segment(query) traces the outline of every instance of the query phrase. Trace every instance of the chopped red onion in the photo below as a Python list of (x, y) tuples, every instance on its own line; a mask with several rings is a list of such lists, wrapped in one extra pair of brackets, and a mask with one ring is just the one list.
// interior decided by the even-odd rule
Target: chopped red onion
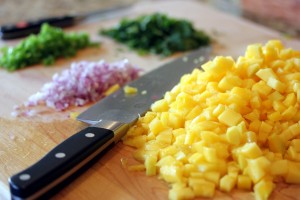
[(141, 70), (129, 63), (128, 59), (112, 63), (108, 63), (103, 60), (96, 62), (90, 62), (84, 61), (76, 63), (72, 63), (70, 68), (63, 71), (59, 74), (54, 74), (51, 82), (46, 83), (39, 92), (29, 97), (28, 101), (23, 105), (28, 106), (33, 106), (42, 104), (60, 111), (64, 110), (71, 106), (82, 106), (90, 102), (96, 101), (104, 97), (104, 92), (112, 86), (116, 84), (122, 86), (128, 82), (137, 78)]

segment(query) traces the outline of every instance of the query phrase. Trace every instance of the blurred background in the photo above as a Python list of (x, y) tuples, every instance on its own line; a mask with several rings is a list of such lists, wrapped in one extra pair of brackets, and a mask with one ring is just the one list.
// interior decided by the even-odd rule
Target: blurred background
[[(290, 37), (300, 37), (300, 0), (196, 0), (202, 2), (222, 11), (251, 20), (280, 31)], [(157, 1), (164, 1), (162, 0), (0, 0), (0, 25), (14, 23), (28, 19), (35, 19), (53, 16), (60, 16), (68, 14), (83, 14), (106, 8), (110, 8), (116, 6), (129, 4), (141, 1), (153, 1), (154, 4)]]

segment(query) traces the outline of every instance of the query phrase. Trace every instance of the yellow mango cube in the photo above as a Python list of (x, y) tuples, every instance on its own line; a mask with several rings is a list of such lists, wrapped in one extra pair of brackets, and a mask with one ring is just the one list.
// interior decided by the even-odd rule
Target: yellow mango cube
[(230, 109), (225, 109), (218, 117), (218, 119), (220, 122), (225, 124), (229, 126), (234, 126), (241, 122), (243, 119), (240, 113), (238, 113)]
[(145, 160), (146, 175), (148, 176), (152, 176), (156, 175), (157, 170), (156, 169), (157, 159), (157, 155), (151, 154), (147, 156)]
[(221, 139), (219, 135), (212, 131), (202, 131), (200, 132), (201, 138), (203, 142), (208, 144), (216, 142), (221, 140)]
[(189, 163), (194, 164), (198, 164), (204, 161), (204, 155), (201, 153), (197, 152), (193, 154), (188, 158)]
[(216, 149), (207, 147), (203, 147), (203, 154), (206, 161), (210, 162), (215, 163), (219, 160), (218, 158)]
[(171, 129), (166, 129), (168, 130), (165, 130), (159, 133), (156, 137), (156, 141), (170, 145), (172, 142), (173, 138), (172, 131)]
[(250, 143), (257, 142), (257, 137), (256, 133), (255, 133), (252, 131), (246, 131), (245, 133), (244, 131), (244, 135), (245, 137), (247, 142)]
[(242, 80), (237, 76), (233, 76), (227, 75), (229, 76), (224, 76), (220, 81), (218, 85), (218, 89), (219, 88), (224, 91), (229, 90), (237, 86), (241, 86), (242, 84)]
[(243, 146), (242, 146), (240, 150), (241, 154), (243, 154), (245, 157), (253, 159), (262, 156), (262, 152), (258, 145), (256, 144), (258, 143), (252, 142), (251, 143), (247, 143)]
[(292, 133), (293, 137), (298, 137), (296, 136), (300, 135), (300, 124), (298, 123), (296, 123), (290, 126), (288, 127), (290, 128), (288, 128), (291, 133)]
[(161, 159), (157, 162), (156, 166), (161, 167), (167, 165), (177, 165), (178, 163), (179, 162), (175, 159), (176, 158), (170, 155), (167, 155), (167, 156), (160, 158)]
[(251, 108), (256, 109), (260, 109), (262, 105), (261, 104), (261, 100), (260, 96), (259, 96), (255, 94), (255, 95), (252, 96), (250, 100), (250, 102)]
[(300, 139), (293, 139), (290, 144), (290, 146), (294, 148), (297, 153), (300, 153)]
[(169, 146), (164, 148), (159, 151), (159, 154), (160, 158), (163, 158), (167, 156), (176, 154), (178, 151), (178, 150), (175, 146), (171, 145)]
[(128, 138), (122, 142), (125, 143), (123, 144), (130, 146), (138, 148), (144, 146), (145, 144), (147, 139), (145, 138), (147, 138), (146, 135), (140, 135), (135, 137), (129, 138)]
[(284, 99), (284, 96), (280, 93), (277, 91), (275, 91), (271, 93), (268, 97), (269, 100), (274, 101), (280, 101)]
[(288, 183), (296, 184), (300, 184), (300, 166), (299, 162), (296, 162), (288, 161), (288, 168), (287, 172), (288, 171), (285, 177), (283, 178), (285, 178), (285, 182)]
[(261, 79), (266, 82), (268, 82), (269, 78), (272, 78), (277, 79), (277, 77), (273, 70), (270, 68), (263, 68), (265, 69), (261, 69), (256, 72), (256, 75)]
[(219, 181), (220, 179), (221, 173), (217, 171), (210, 171), (202, 173), (204, 178), (209, 181), (214, 183), (215, 185), (219, 185)]
[(162, 100), (158, 100), (151, 105), (151, 110), (154, 112), (161, 112), (168, 111), (169, 107), (167, 101), (164, 99), (160, 99)]
[(237, 126), (231, 126), (233, 127), (229, 127), (227, 130), (226, 135), (227, 141), (231, 144), (235, 145), (239, 145), (241, 141), (242, 137), (241, 132)]
[(280, 101), (274, 100), (276, 101), (273, 101), (272, 105), (274, 110), (280, 112), (281, 113), (285, 111), (286, 110), (286, 106)]
[(187, 154), (185, 152), (181, 151), (178, 152), (174, 155), (176, 160), (180, 161), (184, 163), (188, 162), (187, 161)]
[(275, 153), (279, 153), (284, 154), (285, 148), (285, 143), (280, 136), (276, 134), (272, 134), (272, 135), (268, 137), (268, 144), (271, 151)]
[(221, 191), (228, 192), (232, 191), (232, 190), (235, 186), (237, 181), (237, 177), (230, 175), (226, 175), (224, 176), (220, 179), (220, 183), (219, 187)]
[(250, 190), (252, 186), (252, 181), (248, 176), (244, 175), (238, 175), (237, 182), (237, 188), (239, 189), (246, 190)]
[(261, 121), (257, 119), (255, 120), (253, 120), (249, 125), (249, 130), (256, 133), (258, 132), (261, 124)]
[(286, 150), (285, 158), (286, 158), (293, 161), (300, 161), (300, 154), (296, 151), (295, 147), (291, 146), (290, 145), (287, 151)]
[(193, 164), (188, 163), (184, 165), (183, 168), (183, 176), (186, 177), (192, 177), (192, 174), (195, 173), (199, 173), (196, 165), (194, 164)]
[(298, 109), (294, 106), (289, 106), (282, 114), (282, 119), (285, 120), (289, 120), (293, 118), (296, 114), (298, 111)]
[(273, 127), (271, 127), (273, 126), (263, 121), (260, 126), (259, 130), (258, 139), (257, 137), (258, 141), (259, 142), (264, 143), (268, 140), (267, 139), (271, 132)]
[(176, 200), (189, 199), (193, 199), (195, 197), (194, 193), (191, 188), (184, 186), (185, 185), (174, 184), (169, 192), (169, 199), (172, 200)]
[(272, 77), (271, 76), (268, 80), (267, 85), (276, 90), (282, 93), (283, 92), (285, 91), (286, 87), (286, 85), (280, 81)]
[(169, 183), (171, 183), (180, 182), (183, 176), (183, 168), (179, 166), (173, 165), (165, 165), (161, 167), (160, 168), (159, 173), (162, 179)]
[(205, 63), (202, 67), (205, 72), (214, 72), (212, 73), (223, 75), (221, 74), (227, 73), (225, 72), (229, 70), (234, 66), (234, 62), (233, 59), (229, 57), (224, 57), (218, 56), (211, 62)]
[(189, 183), (190, 187), (191, 186), (194, 192), (195, 196), (201, 197), (205, 197), (210, 198), (214, 196), (215, 190), (215, 184), (211, 182), (201, 178), (189, 178), (188, 184)]
[(130, 165), (128, 168), (129, 171), (145, 171), (145, 165), (141, 164), (137, 164), (139, 165)]
[(268, 200), (268, 199), (274, 188), (274, 183), (270, 180), (264, 179), (262, 180), (256, 184), (255, 184), (254, 188), (255, 198), (257, 200)]
[(125, 94), (128, 95), (132, 95), (137, 93), (138, 91), (138, 89), (137, 88), (126, 85), (123, 89)]
[(263, 58), (263, 56), (262, 45), (260, 44), (251, 44), (253, 45), (248, 45), (246, 50), (245, 57), (248, 58)]
[(248, 162), (248, 174), (251, 179), (255, 184), (268, 174), (269, 168), (271, 164), (269, 160), (265, 157), (262, 156), (255, 159), (249, 159)]
[[(268, 85), (263, 81), (260, 81), (256, 83), (252, 86), (251, 90), (256, 92), (263, 97), (267, 97), (272, 91), (272, 87), (271, 87)], [(271, 79), (270, 77), (269, 81)]]
[(282, 116), (280, 112), (278, 111), (274, 111), (276, 112), (269, 113), (267, 117), (269, 120), (274, 121), (280, 121), (282, 118)]
[(296, 97), (294, 93), (289, 93), (291, 94), (288, 94), (283, 102), (283, 103), (286, 107), (293, 106), (295, 105), (297, 101)]
[(255, 73), (256, 75), (256, 72), (260, 69), (260, 65), (257, 63), (256, 63), (249, 65), (247, 68), (247, 77), (252, 77)]
[(143, 127), (137, 126), (132, 126), (127, 132), (126, 137), (131, 137), (136, 136), (143, 135), (146, 131)]
[(289, 169), (288, 164), (288, 160), (283, 160), (279, 159), (281, 160), (277, 160), (271, 163), (270, 169), (270, 173), (273, 175), (278, 176), (286, 176), (286, 173), (287, 175)]
[(156, 117), (156, 118), (153, 119), (149, 124), (149, 128), (151, 132), (155, 135), (157, 135), (161, 132), (169, 128), (163, 124), (160, 119)]

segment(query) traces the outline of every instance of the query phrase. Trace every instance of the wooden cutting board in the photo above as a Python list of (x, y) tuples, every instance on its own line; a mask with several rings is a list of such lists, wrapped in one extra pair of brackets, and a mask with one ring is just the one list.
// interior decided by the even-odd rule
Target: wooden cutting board
[[(41, 88), (43, 84), (51, 80), (52, 75), (69, 67), (71, 62), (82, 60), (96, 61), (104, 58), (109, 62), (127, 58), (133, 63), (143, 68), (147, 72), (172, 59), (173, 57), (164, 59), (154, 56), (140, 56), (125, 47), (98, 35), (99, 28), (109, 27), (117, 23), (122, 16), (116, 14), (114, 18), (103, 20), (94, 20), (72, 27), (66, 31), (83, 31), (89, 33), (93, 41), (102, 41), (101, 47), (81, 51), (75, 58), (60, 60), (52, 67), (46, 67), (39, 65), (11, 73), (0, 69), (0, 88), (1, 94), (0, 103), (1, 107), (0, 112), (0, 199), (10, 199), (7, 179), (13, 174), (29, 166), (40, 158), (57, 144), (87, 125), (69, 119), (69, 112), (81, 111), (89, 106), (75, 108), (59, 113), (49, 109), (41, 108), (42, 112), (33, 118), (12, 118), (10, 114), (13, 110), (13, 106), (22, 104), (30, 95), (35, 93)], [(221, 13), (196, 1), (172, 1), (146, 1), (138, 4), (127, 10), (125, 16), (134, 17), (145, 13), (162, 12), (174, 17), (190, 19), (198, 29), (202, 29), (214, 37), (213, 55), (223, 55), (236, 57), (243, 54), (247, 45), (253, 43), (264, 43), (271, 39), (281, 39), (287, 47), (300, 49), (300, 42), (282, 37), (279, 33), (236, 17)], [(52, 198), (60, 199), (167, 199), (168, 193), (168, 185), (155, 177), (147, 177), (141, 172), (130, 172), (121, 163), (121, 159), (129, 164), (136, 163), (131, 156), (132, 149), (119, 143), (86, 172)], [(300, 198), (300, 186), (281, 184), (272, 194), (271, 199), (283, 200)], [(228, 194), (217, 192), (215, 199), (253, 199), (253, 193), (239, 191)], [(7, 42), (0, 42), (0, 46), (7, 45), (13, 45), (20, 41), (16, 40)]]

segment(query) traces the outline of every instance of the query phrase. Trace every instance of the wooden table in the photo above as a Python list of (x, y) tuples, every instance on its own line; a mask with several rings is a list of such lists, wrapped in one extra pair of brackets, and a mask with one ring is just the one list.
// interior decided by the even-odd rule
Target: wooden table
[[(74, 108), (67, 111), (59, 113), (49, 109), (32, 118), (19, 118), (15, 119), (10, 116), (14, 105), (20, 105), (32, 94), (36, 93), (44, 83), (50, 81), (53, 74), (69, 67), (71, 62), (82, 60), (96, 61), (102, 59), (113, 61), (127, 58), (133, 63), (143, 68), (147, 72), (172, 59), (173, 57), (164, 59), (154, 56), (140, 56), (119, 44), (98, 35), (98, 30), (103, 27), (109, 27), (117, 23), (122, 16), (116, 14), (114, 18), (103, 20), (95, 19), (68, 29), (67, 31), (83, 31), (89, 33), (93, 41), (102, 41), (101, 47), (81, 51), (75, 58), (60, 60), (52, 67), (46, 67), (38, 65), (12, 73), (0, 69), (0, 88), (1, 94), (0, 103), (1, 107), (0, 112), (0, 199), (10, 199), (7, 179), (13, 174), (29, 166), (39, 159), (56, 145), (77, 131), (87, 126), (79, 122), (69, 119), (68, 114), (73, 111), (82, 111), (88, 107)], [(281, 39), (287, 47), (300, 49), (300, 42), (282, 37), (279, 33), (236, 17), (221, 13), (196, 1), (185, 1), (157, 1), (143, 2), (135, 5), (126, 11), (125, 15), (132, 17), (147, 13), (162, 12), (174, 17), (185, 18), (192, 21), (197, 28), (202, 29), (214, 37), (213, 55), (220, 55), (237, 57), (243, 54), (247, 45), (253, 43), (265, 43), (271, 39)], [(141, 172), (130, 172), (121, 165), (121, 159), (127, 160), (129, 164), (135, 163), (131, 156), (132, 149), (119, 143), (86, 172), (56, 195), (53, 199), (167, 199), (168, 193), (168, 185), (155, 177), (147, 177)], [(300, 186), (279, 185), (270, 199), (297, 199), (300, 195)], [(253, 194), (235, 190), (232, 194), (217, 193), (215, 199), (253, 199)], [(2, 42), (0, 46), (13, 45), (19, 41)]]

